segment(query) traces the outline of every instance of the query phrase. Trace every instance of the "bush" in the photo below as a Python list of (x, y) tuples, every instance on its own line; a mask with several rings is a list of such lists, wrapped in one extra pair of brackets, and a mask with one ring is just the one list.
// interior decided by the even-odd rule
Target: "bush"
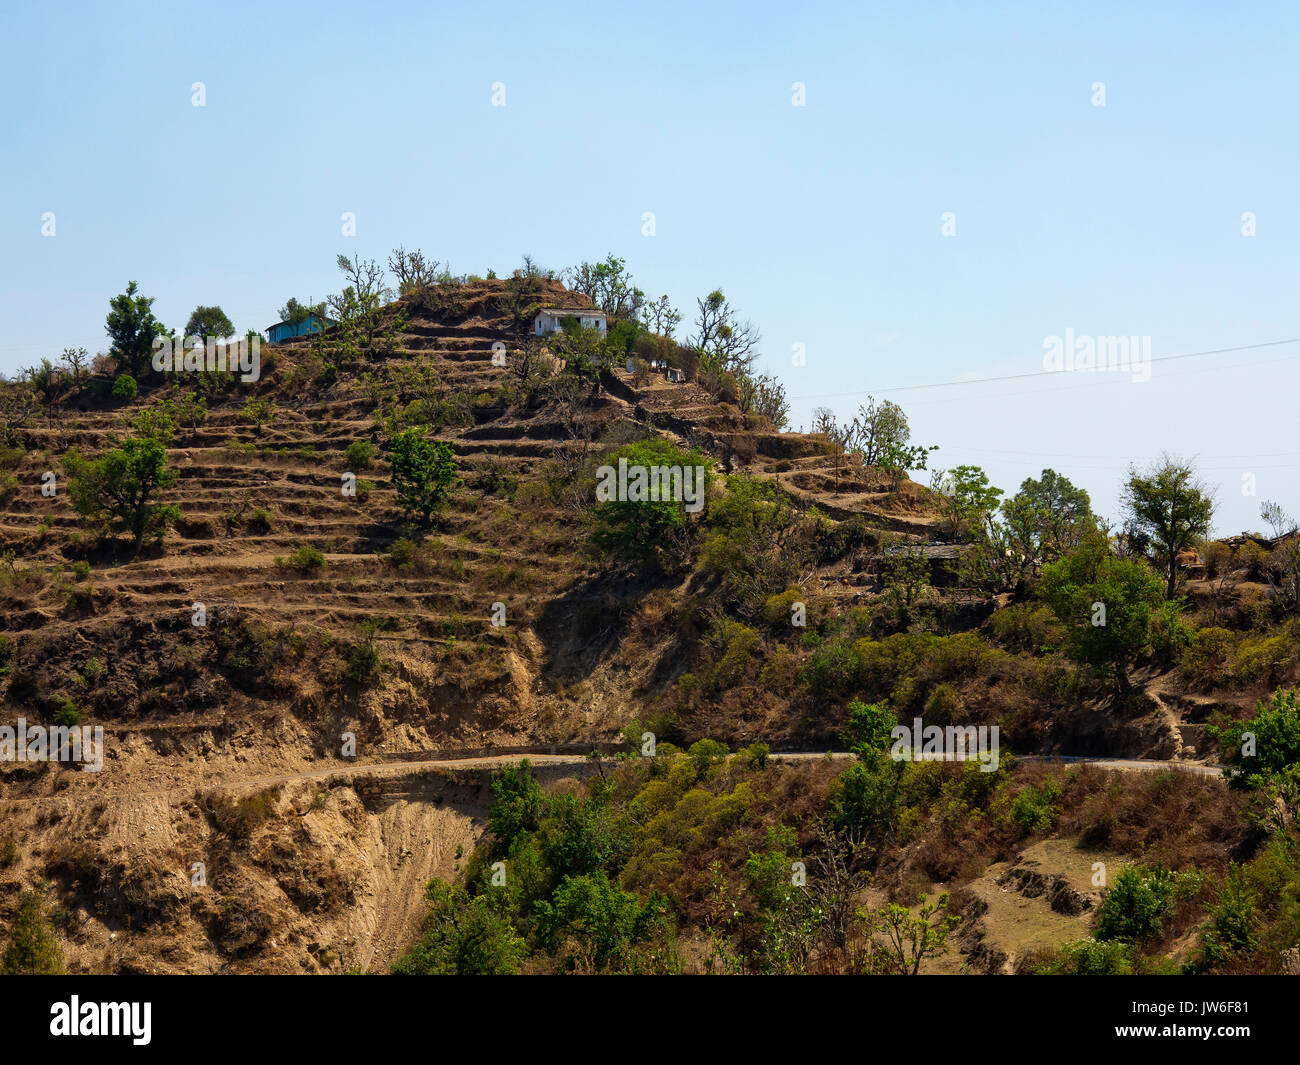
[(1171, 909), (1174, 901), (1174, 882), (1170, 872), (1162, 868), (1148, 870), (1136, 865), (1122, 870), (1111, 889), (1106, 892), (1098, 908), (1095, 929), (1096, 938), (1103, 941), (1116, 940), (1133, 943), (1140, 943), (1157, 937), (1162, 933), (1164, 919)]
[(44, 912), (40, 898), (34, 891), (23, 892), (5, 953), (0, 958), (0, 973), (7, 975), (61, 975), (64, 970), (60, 948)]
[(783, 592), (768, 598), (764, 603), (762, 610), (763, 621), (774, 628), (788, 630), (792, 622), (794, 604), (803, 601), (803, 594), (797, 589), (791, 588)]
[(368, 638), (357, 642), (348, 647), (345, 654), (345, 676), (349, 681), (359, 684), (369, 680), (379, 671), (380, 658), (372, 640)]
[(891, 759), (883, 755), (876, 755), (855, 764), (841, 774), (830, 799), (831, 820), (841, 829), (859, 832), (867, 842), (875, 842), (884, 838), (893, 828), (898, 818), (902, 801), (902, 786), (908, 763)]
[(1071, 975), (1086, 976), (1131, 975), (1133, 971), (1133, 948), (1128, 944), (1118, 941), (1100, 942), (1094, 939), (1087, 939), (1063, 945), (1055, 959), (1038, 966), (1033, 970), (1040, 975)]
[(1208, 923), (1202, 934), (1203, 962), (1210, 965), (1222, 962), (1231, 954), (1252, 951), (1259, 946), (1258, 928), (1260, 921), (1258, 893), (1249, 884), (1243, 868), (1234, 864), (1229, 870), (1227, 880), (1220, 889), (1217, 903), (1210, 909)]
[(1300, 788), (1300, 706), (1297, 702), (1297, 693), (1292, 690), (1275, 692), (1270, 706), (1258, 701), (1253, 716), (1247, 719), (1212, 725), (1207, 730), (1210, 737), (1219, 741), (1229, 765), (1226, 775), (1231, 783), (1238, 787), (1257, 788), (1277, 779), (1293, 788)]
[(884, 752), (890, 747), (891, 732), (897, 723), (896, 715), (883, 704), (867, 704), (855, 699), (848, 706), (848, 718), (843, 729), (843, 740), (848, 749), (855, 752)]
[(533, 776), (529, 759), (523, 759), (518, 766), (505, 768), (494, 775), (491, 784), (494, 799), (489, 812), (488, 827), (495, 841), (493, 854), (498, 856), (508, 853), (514, 840), (522, 834), (536, 831), (540, 822), (543, 800), (542, 789)]
[(418, 552), (417, 544), (409, 538), (401, 537), (393, 542), (389, 550), (388, 559), (391, 565), (402, 567), (410, 564), (416, 559)]
[(308, 544), (301, 547), (286, 559), (276, 558), (276, 564), (280, 566), (286, 566), (308, 572), (320, 570), (328, 564), (322, 552), (313, 545)]
[(1164, 665), (1171, 665), (1177, 662), (1192, 640), (1192, 629), (1180, 617), (1184, 605), (1181, 600), (1170, 600), (1160, 605), (1152, 614), (1149, 635), (1153, 656)]
[(128, 374), (122, 374), (115, 379), (112, 389), (112, 397), (128, 402), (134, 400), (138, 393), (138, 386), (135, 378)]
[(1001, 644), (1011, 650), (1035, 654), (1058, 649), (1064, 640), (1065, 629), (1050, 608), (1041, 604), (1015, 604), (994, 612), (988, 620), (988, 628), (994, 638)]
[(1199, 630), (1192, 636), (1182, 658), (1181, 667), (1183, 673), (1192, 683), (1208, 688), (1222, 681), (1237, 644), (1237, 636), (1226, 628), (1208, 627)]
[(345, 464), (349, 470), (367, 469), (373, 461), (374, 447), (369, 441), (358, 440), (349, 444), (344, 451)]
[(815, 698), (821, 701), (829, 701), (848, 694), (856, 684), (859, 667), (859, 659), (854, 647), (845, 642), (837, 641), (821, 646), (808, 658), (801, 675)]
[(451, 887), (436, 880), (429, 882), (427, 897), (431, 904), (419, 942), (392, 967), (395, 975), (504, 975), (517, 973), (527, 955), (527, 946), (513, 928), (508, 918), (489, 894), (470, 897), (463, 887)]
[(697, 779), (703, 779), (707, 774), (709, 768), (722, 762), (727, 758), (730, 752), (726, 745), (710, 739), (702, 739), (691, 745), (687, 752), (694, 763)]
[(82, 716), (82, 712), (70, 698), (65, 697), (58, 700), (54, 718), (55, 724), (61, 726), (74, 726), (80, 723)]
[(409, 427), (395, 434), (390, 441), (392, 480), (399, 504), (406, 513), (416, 515), (426, 524), (444, 506), (453, 490), (461, 483), (456, 473), (453, 447), (449, 442), (434, 440), (423, 427)]
[(1059, 782), (1053, 779), (1037, 787), (1032, 785), (1026, 786), (1013, 800), (1011, 808), (1011, 817), (1014, 824), (1027, 834), (1046, 831), (1052, 827), (1058, 815), (1056, 801), (1060, 797), (1061, 789)]

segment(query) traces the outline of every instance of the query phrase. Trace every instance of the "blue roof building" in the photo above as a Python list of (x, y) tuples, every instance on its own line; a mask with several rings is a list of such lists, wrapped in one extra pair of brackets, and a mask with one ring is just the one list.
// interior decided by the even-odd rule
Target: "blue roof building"
[(303, 321), (293, 324), (286, 322), (279, 322), (267, 328), (268, 342), (274, 344), (295, 337), (308, 335), (315, 332), (319, 332), (338, 323), (327, 318), (322, 320), (313, 314), (309, 314)]

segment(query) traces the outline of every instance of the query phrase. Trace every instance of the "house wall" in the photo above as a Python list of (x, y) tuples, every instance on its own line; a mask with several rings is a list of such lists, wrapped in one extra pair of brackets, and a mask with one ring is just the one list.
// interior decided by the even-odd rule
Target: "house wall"
[[(561, 329), (561, 319), (568, 315), (557, 315), (542, 311), (535, 317), (533, 331), (535, 335), (548, 335)], [(573, 315), (584, 328), (596, 328), (602, 333), (606, 332), (606, 322), (604, 318), (594, 316), (589, 317), (578, 314)]]
[(287, 339), (319, 331), (321, 327), (320, 320), (313, 315), (296, 325), (291, 325), (284, 323), (279, 324), (268, 332), (268, 338), (271, 343), (275, 343)]

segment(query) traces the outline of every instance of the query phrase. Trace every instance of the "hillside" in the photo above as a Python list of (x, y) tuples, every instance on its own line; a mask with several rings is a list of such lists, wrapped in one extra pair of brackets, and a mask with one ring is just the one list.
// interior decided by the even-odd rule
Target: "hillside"
[[(5, 384), (0, 494), (0, 688), (5, 719), (104, 728), (103, 770), (7, 761), (0, 768), (0, 919), (13, 919), (23, 889), (41, 884), (68, 968), (88, 972), (311, 972), (390, 968), (421, 936), (427, 881), (472, 883), (490, 858), (518, 858), (491, 818), (495, 772), (527, 751), (552, 804), (615, 796), (632, 853), (602, 867), (629, 890), (666, 896), (683, 924), (672, 952), (685, 970), (767, 965), (760, 909), (742, 907), (755, 924), (727, 941), (708, 922), (712, 862), (739, 873), (787, 828), (771, 855), (836, 854), (823, 837), (844, 808), (842, 771), (875, 763), (793, 757), (844, 747), (861, 699), (944, 726), (999, 725), (1009, 764), (985, 779), (952, 766), (912, 766), (898, 830), (855, 859), (852, 897), (876, 906), (949, 890), (965, 919), (957, 953), (926, 969), (1014, 971), (1085, 935), (1102, 896), (1080, 880), (1093, 861), (1163, 860), (1218, 876), (1262, 845), (1245, 823), (1244, 800), (1217, 777), (1173, 772), (1222, 760), (1210, 723), (1241, 720), (1264, 694), (1297, 675), (1288, 620), (1269, 605), (1270, 586), (1242, 544), (1181, 586), (1198, 623), (1171, 654), (1152, 642), (1131, 663), (1133, 690), (1122, 696), (1065, 655), (1065, 630), (1025, 581), (998, 591), (963, 569), (980, 544), (951, 530), (951, 505), (928, 488), (849, 453), (826, 433), (782, 432), (692, 371), (675, 383), (604, 339), (531, 336), (535, 308), (590, 306), (589, 298), (545, 276), (421, 287), (346, 329), (264, 346), (256, 383), (142, 374), (137, 395), (114, 397), (121, 366)], [(601, 550), (592, 528), (595, 467), (647, 446), (707, 464), (709, 505), (640, 560)], [(158, 496), (180, 514), (158, 541), (97, 535), (74, 505), (68, 455), (101, 456), (162, 409), (174, 411), (164, 450), (177, 479)], [(403, 508), (393, 470), (394, 436), (412, 426), (449, 445), (458, 483), (427, 525)], [(1159, 775), (1015, 761), (1009, 754), (1166, 762)], [(638, 817), (664, 802), (655, 773), (691, 827), (668, 849)], [(647, 730), (663, 745), (663, 769), (585, 760), (587, 751), (634, 751)], [(823, 971), (862, 971), (840, 944), (814, 952)], [(1146, 812), (1159, 807), (1194, 820), (1180, 840)], [(549, 823), (543, 818), (514, 842), (545, 850)], [(1229, 633), (1211, 660), (1197, 628)], [(1167, 936), (1159, 950), (1181, 963), (1193, 948)], [(641, 331), (640, 342), (678, 358), (680, 346)], [(174, 413), (200, 396), (205, 414)], [(1189, 901), (1177, 934), (1196, 925)], [(602, 356), (584, 370), (588, 342)]]

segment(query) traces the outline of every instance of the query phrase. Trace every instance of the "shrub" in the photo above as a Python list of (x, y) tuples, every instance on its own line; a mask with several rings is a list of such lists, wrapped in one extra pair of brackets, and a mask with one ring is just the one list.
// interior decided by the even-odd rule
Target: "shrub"
[(792, 620), (794, 604), (804, 601), (802, 594), (798, 589), (791, 588), (783, 592), (768, 598), (763, 604), (762, 613), (763, 620), (769, 625), (778, 629), (789, 629)]
[(730, 753), (726, 745), (710, 739), (702, 739), (691, 745), (687, 752), (694, 763), (697, 779), (703, 779), (707, 774), (709, 768), (724, 761)]
[(1208, 687), (1221, 682), (1237, 643), (1237, 636), (1226, 628), (1208, 627), (1199, 630), (1192, 636), (1182, 658), (1181, 667), (1183, 673), (1191, 682), (1204, 687)]
[(841, 774), (831, 795), (829, 805), (832, 820), (838, 828), (860, 832), (866, 841), (878, 842), (892, 830), (897, 820), (902, 802), (902, 786), (908, 763), (891, 759), (883, 755), (875, 755), (852, 765)]
[(117, 377), (112, 388), (112, 397), (128, 402), (136, 398), (138, 391), (136, 379), (129, 374), (122, 374)]
[(857, 699), (848, 704), (848, 718), (843, 729), (843, 740), (848, 749), (855, 752), (882, 752), (890, 747), (891, 732), (897, 723), (896, 715), (883, 704), (865, 704)]
[(1300, 707), (1297, 703), (1297, 693), (1292, 690), (1275, 692), (1270, 706), (1258, 701), (1253, 716), (1247, 719), (1212, 725), (1206, 730), (1210, 736), (1219, 741), (1229, 764), (1227, 775), (1230, 782), (1237, 787), (1258, 788), (1273, 780), (1279, 780), (1293, 788), (1300, 788)]
[(418, 545), (408, 537), (401, 537), (393, 542), (389, 550), (388, 559), (391, 564), (398, 567), (410, 565), (416, 558), (418, 554)]
[(1169, 871), (1162, 868), (1150, 870), (1137, 866), (1130, 866), (1121, 871), (1110, 890), (1106, 892), (1098, 908), (1095, 929), (1096, 939), (1138, 943), (1156, 938), (1161, 934), (1164, 920), (1174, 903), (1174, 881)]
[(400, 431), (390, 439), (392, 478), (399, 505), (409, 514), (417, 515), (425, 525), (445, 504), (451, 493), (461, 483), (456, 474), (453, 448), (450, 442), (434, 440), (423, 427), (410, 427)]
[(1057, 780), (1052, 779), (1037, 787), (1032, 785), (1026, 786), (1014, 799), (1011, 806), (1011, 818), (1014, 824), (1027, 834), (1046, 831), (1052, 827), (1058, 815), (1056, 801), (1060, 797), (1061, 787)]
[(854, 647), (845, 642), (837, 641), (826, 644), (814, 651), (804, 666), (802, 677), (812, 693), (818, 700), (829, 701), (848, 694), (856, 684), (859, 667), (859, 660)]
[(1041, 975), (1071, 975), (1086, 976), (1131, 975), (1133, 971), (1133, 948), (1128, 944), (1118, 941), (1101, 942), (1095, 939), (1087, 939), (1065, 944), (1054, 959), (1036, 967), (1034, 971)]
[(756, 653), (761, 638), (754, 629), (726, 618), (719, 620), (709, 632), (709, 642), (720, 652), (709, 673), (708, 683), (713, 690), (721, 690), (735, 686), (743, 679), (751, 663), (759, 657)]
[(349, 470), (367, 469), (373, 461), (374, 447), (369, 441), (359, 440), (349, 444), (344, 451), (345, 464)]
[(488, 825), (495, 841), (493, 853), (498, 856), (507, 853), (517, 836), (534, 831), (539, 827), (543, 800), (542, 789), (533, 776), (529, 759), (523, 759), (518, 766), (505, 768), (494, 775), (491, 784), (494, 800), (489, 812)]
[(6, 950), (0, 958), (0, 973), (7, 975), (60, 975), (64, 972), (61, 952), (38, 895), (28, 890), (21, 896)]
[(995, 611), (988, 620), (988, 629), (999, 643), (1011, 650), (1033, 653), (1056, 650), (1064, 640), (1065, 630), (1050, 608), (1041, 604), (1014, 604)]
[(380, 658), (372, 640), (367, 638), (353, 644), (347, 648), (345, 659), (345, 674), (347, 679), (354, 683), (362, 683), (374, 677), (380, 667)]
[(308, 544), (302, 546), (286, 559), (276, 558), (276, 564), (280, 566), (286, 566), (308, 572), (316, 571), (325, 567), (328, 563), (320, 550), (313, 545)]
[(1169, 600), (1160, 605), (1151, 616), (1149, 635), (1153, 656), (1164, 665), (1171, 665), (1177, 661), (1192, 640), (1192, 629), (1180, 617), (1184, 605), (1181, 600)]
[(1227, 879), (1220, 889), (1217, 902), (1210, 910), (1207, 926), (1202, 933), (1203, 963), (1212, 965), (1225, 961), (1230, 954), (1251, 951), (1259, 946), (1258, 928), (1260, 923), (1259, 896), (1249, 883), (1242, 867), (1234, 864), (1230, 867)]
[(82, 716), (82, 712), (70, 698), (64, 697), (58, 700), (54, 717), (55, 724), (61, 726), (74, 726), (80, 723)]
[(419, 942), (393, 965), (393, 973), (399, 975), (503, 975), (517, 973), (527, 955), (527, 946), (514, 929), (508, 917), (489, 895), (469, 896), (463, 887), (450, 886), (435, 880), (429, 883), (426, 896), (431, 904)]

